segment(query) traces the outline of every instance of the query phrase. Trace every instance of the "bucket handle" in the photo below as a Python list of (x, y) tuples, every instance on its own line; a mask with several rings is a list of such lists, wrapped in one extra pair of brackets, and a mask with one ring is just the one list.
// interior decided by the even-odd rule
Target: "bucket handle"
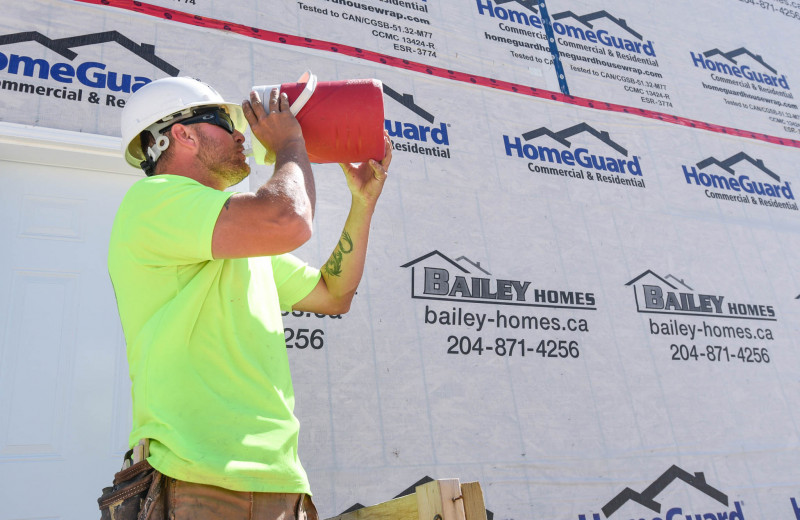
[(317, 84), (317, 78), (310, 70), (306, 70), (303, 74), (297, 81), (297, 83), (305, 82), (305, 87), (303, 90), (291, 105), (290, 110), (295, 117), (302, 109), (315, 91)]
[[(290, 107), (291, 113), (295, 116), (300, 112), (315, 91), (317, 84), (317, 78), (310, 70), (306, 70), (298, 80), (298, 83), (305, 82), (305, 86), (303, 90), (295, 100)], [(257, 155), (256, 160), (259, 164), (265, 164), (263, 157), (266, 151), (258, 139), (253, 136), (252, 142), (252, 147), (245, 149), (245, 156)], [(260, 101), (274, 88), (277, 88), (280, 92), (280, 85), (261, 85), (251, 87)]]
[[(291, 105), (290, 110), (295, 117), (302, 109), (315, 91), (317, 84), (317, 78), (310, 70), (306, 70), (296, 82), (301, 83), (305, 82), (305, 87)], [(264, 98), (269, 95), (270, 91), (276, 87), (280, 93), (281, 84), (276, 85), (261, 85), (252, 87), (258, 98), (263, 103)]]

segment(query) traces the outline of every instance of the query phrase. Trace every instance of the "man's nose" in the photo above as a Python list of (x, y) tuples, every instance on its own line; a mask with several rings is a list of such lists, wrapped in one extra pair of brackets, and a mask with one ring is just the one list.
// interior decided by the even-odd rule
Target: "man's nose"
[(245, 140), (243, 133), (236, 129), (234, 129), (233, 136), (234, 139), (236, 143), (242, 144)]

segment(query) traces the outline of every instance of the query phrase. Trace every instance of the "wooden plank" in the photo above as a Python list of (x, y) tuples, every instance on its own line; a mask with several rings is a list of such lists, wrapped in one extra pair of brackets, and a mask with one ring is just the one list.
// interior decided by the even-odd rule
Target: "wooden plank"
[(328, 519), (329, 520), (419, 520), (417, 500), (416, 495), (412, 494), (347, 513)]
[(463, 500), (466, 520), (487, 520), (487, 516), (483, 494), (479, 482), (470, 482), (461, 484), (461, 491), (463, 496)]
[(419, 520), (465, 520), (464, 508), (459, 479), (443, 479), (430, 482), (416, 488), (416, 493), (419, 516)]

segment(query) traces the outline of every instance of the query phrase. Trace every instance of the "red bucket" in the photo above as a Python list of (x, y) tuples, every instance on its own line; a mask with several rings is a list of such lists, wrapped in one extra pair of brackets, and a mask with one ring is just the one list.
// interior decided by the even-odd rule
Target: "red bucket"
[[(252, 87), (266, 104), (272, 88), (279, 88), (281, 93), (286, 93), (291, 105), (291, 110), (301, 125), (310, 161), (316, 163), (358, 163), (370, 159), (381, 160), (384, 156), (384, 117), (382, 83), (375, 79), (359, 79), (325, 82), (317, 82), (315, 76), (307, 71), (297, 82), (278, 85), (264, 85)], [(252, 142), (256, 160), (260, 165), (265, 163), (266, 148), (252, 135)]]

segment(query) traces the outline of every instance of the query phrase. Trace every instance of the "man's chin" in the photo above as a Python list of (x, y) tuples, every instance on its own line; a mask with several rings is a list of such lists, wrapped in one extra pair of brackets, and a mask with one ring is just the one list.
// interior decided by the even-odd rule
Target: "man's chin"
[(244, 180), (250, 173), (250, 166), (246, 163), (233, 168), (222, 170), (217, 170), (217, 175), (224, 180), (228, 187), (235, 185)]
[(241, 169), (237, 171), (235, 178), (237, 178), (236, 182), (237, 184), (242, 181), (249, 176), (250, 172), (250, 166), (246, 164), (241, 168)]
[(243, 178), (247, 176), (251, 173), (251, 169), (250, 165), (247, 161), (247, 158), (244, 156), (241, 157), (240, 168), (243, 170), (244, 174), (243, 172), (244, 177)]

